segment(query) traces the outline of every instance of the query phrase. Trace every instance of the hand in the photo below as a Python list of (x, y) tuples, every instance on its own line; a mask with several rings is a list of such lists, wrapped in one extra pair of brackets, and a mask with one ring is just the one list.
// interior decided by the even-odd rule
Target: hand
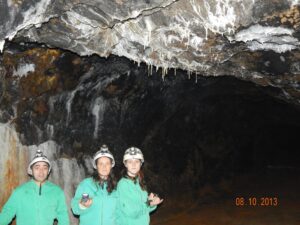
[(89, 208), (91, 205), (93, 201), (90, 197), (86, 202), (81, 202), (83, 201), (78, 202), (81, 203), (79, 204), (86, 208)]
[(150, 206), (155, 206), (161, 204), (163, 201), (163, 199), (159, 199), (161, 198), (156, 194), (152, 193), (150, 193), (148, 197), (148, 201)]

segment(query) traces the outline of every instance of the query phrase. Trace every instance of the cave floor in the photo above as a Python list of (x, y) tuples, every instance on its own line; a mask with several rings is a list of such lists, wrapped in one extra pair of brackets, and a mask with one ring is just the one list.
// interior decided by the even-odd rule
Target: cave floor
[[(220, 186), (218, 191), (214, 191), (214, 188), (208, 186), (201, 189), (196, 195), (187, 197), (183, 195), (168, 198), (151, 217), (151, 225), (245, 225), (264, 225), (268, 224), (277, 225), (300, 225), (300, 175), (299, 171), (288, 171), (280, 172), (272, 171), (262, 175), (249, 175), (237, 178), (229, 184), (225, 182), (217, 186)], [(222, 189), (227, 194), (216, 194)], [(242, 198), (244, 198), (244, 205), (243, 205)], [(277, 197), (277, 205), (275, 199)]]

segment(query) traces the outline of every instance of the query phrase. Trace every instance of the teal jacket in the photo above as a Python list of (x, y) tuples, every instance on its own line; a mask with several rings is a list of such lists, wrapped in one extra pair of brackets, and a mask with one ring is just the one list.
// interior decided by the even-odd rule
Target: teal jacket
[(147, 204), (148, 193), (141, 188), (138, 182), (134, 183), (134, 181), (126, 178), (122, 178), (118, 183), (117, 187), (118, 197), (118, 205), (117, 209), (118, 225), (150, 225), (150, 218), (149, 213), (153, 211), (157, 206), (152, 207)]
[[(103, 188), (91, 178), (85, 178), (79, 185), (77, 189), (74, 197), (71, 203), (72, 209), (74, 214), (80, 216), (80, 225), (116, 225), (116, 212), (117, 196), (115, 191), (109, 194), (106, 189), (106, 183)], [(87, 193), (92, 200), (93, 200), (92, 205), (88, 208), (84, 209), (79, 206), (80, 201), (83, 193)]]
[(38, 185), (32, 180), (31, 180), (16, 188), (6, 203), (3, 207), (0, 216), (0, 225), (8, 225), (16, 215), (16, 225), (53, 225), (54, 219), (57, 219), (59, 225), (69, 225), (69, 218), (66, 205), (64, 193), (61, 188), (51, 182), (47, 181), (43, 184), (40, 191)]

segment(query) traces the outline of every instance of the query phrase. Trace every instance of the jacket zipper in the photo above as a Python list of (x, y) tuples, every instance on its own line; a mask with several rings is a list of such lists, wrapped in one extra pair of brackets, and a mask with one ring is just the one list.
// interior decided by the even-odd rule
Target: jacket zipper
[(42, 192), (41, 188), (42, 190), (42, 186), (40, 182), (39, 189), (39, 195), (41, 195), (41, 190)]

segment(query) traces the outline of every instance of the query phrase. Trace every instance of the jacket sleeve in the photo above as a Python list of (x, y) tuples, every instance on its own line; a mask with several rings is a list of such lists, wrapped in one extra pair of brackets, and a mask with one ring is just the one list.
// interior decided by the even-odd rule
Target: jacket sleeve
[(58, 225), (70, 225), (69, 217), (68, 213), (68, 209), (67, 208), (65, 196), (63, 191), (61, 189), (59, 196), (60, 194), (57, 210), (57, 215)]
[(146, 200), (145, 202), (141, 202), (141, 200), (134, 197), (134, 195), (129, 189), (128, 185), (124, 182), (119, 182), (117, 189), (118, 193), (118, 213), (117, 217), (121, 217), (120, 213), (121, 214), (125, 215), (128, 217), (133, 218), (137, 218), (146, 213), (153, 211), (156, 207), (152, 207), (147, 205)]
[(17, 210), (17, 194), (15, 190), (10, 197), (3, 207), (1, 212), (0, 215), (0, 225), (8, 225), (12, 220), (16, 214)]
[(156, 206), (152, 206), (148, 205), (150, 206), (147, 205), (147, 209), (149, 213), (150, 213), (156, 209), (158, 207)]
[(88, 208), (84, 208), (80, 207), (79, 203), (81, 199), (83, 193), (90, 193), (87, 190), (86, 184), (85, 182), (81, 182), (77, 188), (76, 193), (75, 191), (75, 196), (73, 198), (71, 202), (71, 206), (72, 210), (75, 215), (81, 215), (89, 211), (92, 206), (93, 208), (93, 202), (92, 205)]

